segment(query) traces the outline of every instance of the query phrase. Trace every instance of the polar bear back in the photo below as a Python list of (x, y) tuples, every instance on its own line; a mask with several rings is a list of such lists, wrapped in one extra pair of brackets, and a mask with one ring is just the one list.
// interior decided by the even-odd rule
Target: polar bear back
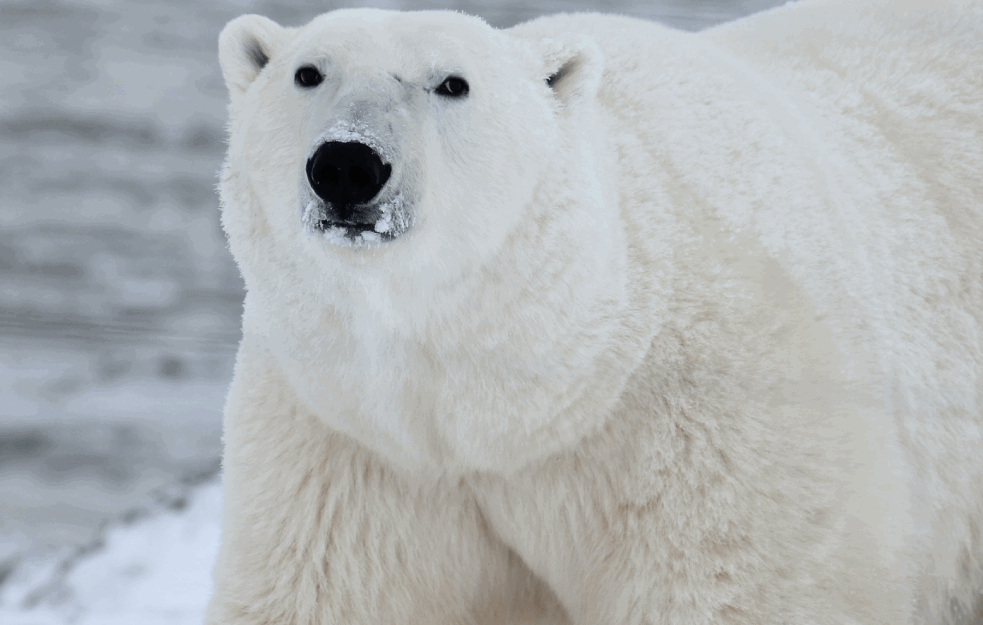
[[(915, 476), (914, 494), (923, 504), (913, 509), (918, 526), (927, 531), (924, 546), (932, 561), (924, 569), (955, 581), (944, 591), (968, 601), (983, 583), (980, 563), (963, 547), (974, 543), (973, 521), (983, 510), (980, 422), (983, 418), (983, 114), (983, 3), (965, 0), (850, 3), (833, 0), (794, 5), (706, 32), (704, 38), (742, 59), (749, 73), (790, 95), (785, 105), (807, 112), (819, 121), (817, 145), (848, 153), (870, 155), (827, 169), (855, 201), (844, 204), (864, 235), (858, 238), (872, 272), (866, 287), (852, 286), (853, 291), (873, 299), (859, 301), (861, 311), (879, 309), (883, 315), (855, 320), (853, 335), (866, 339), (856, 344), (880, 351), (884, 390), (898, 420)], [(821, 298), (833, 285), (803, 276), (803, 283)], [(831, 257), (819, 254), (812, 265), (816, 270)], [(965, 502), (958, 508), (942, 504), (946, 499)]]
[[(969, 599), (983, 583), (983, 568), (972, 560), (975, 520), (983, 516), (983, 462), (980, 457), (983, 410), (983, 68), (983, 6), (978, 2), (818, 2), (793, 4), (692, 36), (631, 19), (565, 16), (522, 26), (526, 29), (564, 28), (590, 33), (606, 59), (599, 99), (618, 126), (632, 131), (615, 137), (623, 167), (646, 168), (658, 189), (672, 189), (668, 203), (653, 202), (654, 210), (667, 210), (696, 231), (715, 222), (729, 240), (759, 243), (803, 291), (832, 333), (843, 358), (843, 375), (868, 387), (893, 411), (912, 466), (915, 522), (923, 531), (926, 576), (954, 581), (939, 594)], [(622, 202), (625, 219), (644, 232), (647, 215)]]
[[(938, 594), (970, 599), (983, 583), (983, 564), (974, 561), (975, 519), (983, 518), (983, 439), (983, 68), (983, 5), (977, 1), (857, 2), (850, 0), (800, 1), (692, 36), (641, 21), (599, 16), (559, 16), (518, 27), (531, 33), (563, 29), (588, 33), (605, 56), (599, 101), (625, 132), (615, 137), (622, 168), (645, 172), (652, 178), (649, 211), (667, 211), (697, 234), (714, 223), (728, 243), (760, 245), (804, 293), (818, 317), (831, 331), (843, 359), (841, 373), (874, 393), (893, 413), (911, 465), (916, 524), (922, 531), (925, 577), (954, 580)], [(623, 198), (624, 219), (642, 233), (655, 216)]]
[[(518, 27), (530, 32), (565, 29), (585, 32), (598, 43), (606, 62), (599, 99), (618, 120), (613, 126), (632, 130), (616, 138), (622, 159), (635, 157), (657, 177), (666, 176), (662, 188), (685, 189), (687, 196), (676, 195), (672, 210), (693, 224), (711, 218), (736, 235), (758, 239), (812, 299), (820, 314), (826, 316), (848, 354), (847, 374), (857, 379), (881, 378), (926, 392), (944, 379), (968, 405), (979, 406), (983, 383), (983, 285), (965, 277), (983, 275), (980, 247), (983, 236), (983, 96), (983, 9), (979, 3), (955, 1), (940, 11), (937, 3), (866, 3), (866, 8), (830, 11), (829, 2), (797, 3), (707, 31), (696, 37), (637, 20), (586, 15), (557, 16)], [(968, 335), (980, 340), (953, 346), (951, 337)], [(919, 5), (932, 6), (932, 13), (920, 14)], [(919, 328), (918, 338), (905, 328)]]
[[(831, 188), (840, 188), (838, 214), (858, 234), (850, 245), (864, 254), (855, 261), (868, 268), (866, 289), (857, 283), (851, 290), (862, 295), (860, 310), (884, 310), (877, 347), (884, 355), (880, 369), (889, 382), (899, 384), (915, 413), (945, 404), (978, 412), (983, 385), (983, 208), (983, 76), (979, 61), (983, 56), (983, 3), (965, 0), (850, 3), (830, 0), (788, 6), (705, 32), (702, 37), (736, 56), (750, 81), (763, 91), (780, 92), (784, 116), (809, 139)], [(832, 280), (811, 286), (818, 298), (833, 290)], [(834, 154), (855, 154), (859, 157), (838, 162)], [(950, 394), (945, 399), (932, 390), (942, 387)], [(816, 260), (833, 261), (832, 255), (816, 254)], [(956, 335), (974, 339), (954, 343)]]

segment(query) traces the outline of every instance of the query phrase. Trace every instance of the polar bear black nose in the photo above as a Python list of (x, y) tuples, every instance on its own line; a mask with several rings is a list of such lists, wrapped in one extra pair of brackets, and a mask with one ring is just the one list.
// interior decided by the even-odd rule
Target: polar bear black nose
[(380, 156), (370, 147), (361, 143), (327, 142), (320, 146), (307, 163), (306, 171), (309, 183), (315, 194), (323, 200), (339, 207), (365, 203), (375, 197), (385, 184), (391, 173), (391, 166), (383, 162)]

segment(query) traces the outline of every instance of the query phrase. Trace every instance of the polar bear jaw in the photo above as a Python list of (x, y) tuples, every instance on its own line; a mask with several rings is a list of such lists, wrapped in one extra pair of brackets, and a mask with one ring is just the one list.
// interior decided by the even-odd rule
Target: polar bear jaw
[[(309, 236), (320, 237), (334, 245), (355, 248), (392, 241), (407, 231), (412, 226), (412, 215), (400, 182), (402, 172), (396, 164), (396, 153), (391, 142), (385, 140), (365, 122), (338, 122), (316, 137), (307, 155), (307, 168), (299, 184), (299, 210), (304, 229)], [(379, 156), (381, 162), (392, 170), (378, 192), (368, 201), (340, 210), (329, 201), (318, 196), (312, 187), (310, 171), (311, 164), (318, 150), (333, 142), (366, 146)]]

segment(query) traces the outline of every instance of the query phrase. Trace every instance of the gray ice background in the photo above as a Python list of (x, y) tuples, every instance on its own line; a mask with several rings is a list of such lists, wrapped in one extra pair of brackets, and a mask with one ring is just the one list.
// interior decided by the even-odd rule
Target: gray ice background
[[(299, 25), (321, 12), (351, 4), (230, 0), (21, 0), (0, 2), (0, 587), (21, 568), (97, 549), (104, 526), (181, 507), (188, 492), (214, 479), (219, 467), (221, 410), (238, 340), (243, 286), (221, 233), (215, 183), (224, 148), (223, 121), (226, 94), (216, 57), (216, 38), (225, 22), (242, 13), (261, 13), (287, 25)], [(547, 13), (580, 10), (615, 12), (656, 20), (685, 30), (696, 30), (783, 3), (779, 0), (662, 0), (650, 3), (620, 2), (537, 1), (533, 2), (372, 2), (364, 5), (398, 9), (451, 8), (479, 15), (501, 28)]]

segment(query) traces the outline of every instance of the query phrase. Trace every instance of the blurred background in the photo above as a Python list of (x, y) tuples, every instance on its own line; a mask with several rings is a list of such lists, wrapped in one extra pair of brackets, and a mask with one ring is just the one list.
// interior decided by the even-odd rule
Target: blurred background
[[(243, 286), (221, 231), (215, 184), (224, 149), (225, 90), (216, 57), (216, 38), (224, 23), (242, 13), (261, 13), (287, 25), (300, 25), (319, 13), (350, 4), (232, 0), (0, 0), (0, 622), (5, 625), (199, 623), (210, 587), (209, 572), (218, 536), (221, 410), (238, 340)], [(780, 4), (785, 0), (536, 1), (432, 2), (424, 0), (365, 3), (393, 9), (455, 9), (482, 16), (494, 26), (506, 27), (545, 13), (581, 10), (616, 12), (655, 20), (686, 30), (697, 30)]]

